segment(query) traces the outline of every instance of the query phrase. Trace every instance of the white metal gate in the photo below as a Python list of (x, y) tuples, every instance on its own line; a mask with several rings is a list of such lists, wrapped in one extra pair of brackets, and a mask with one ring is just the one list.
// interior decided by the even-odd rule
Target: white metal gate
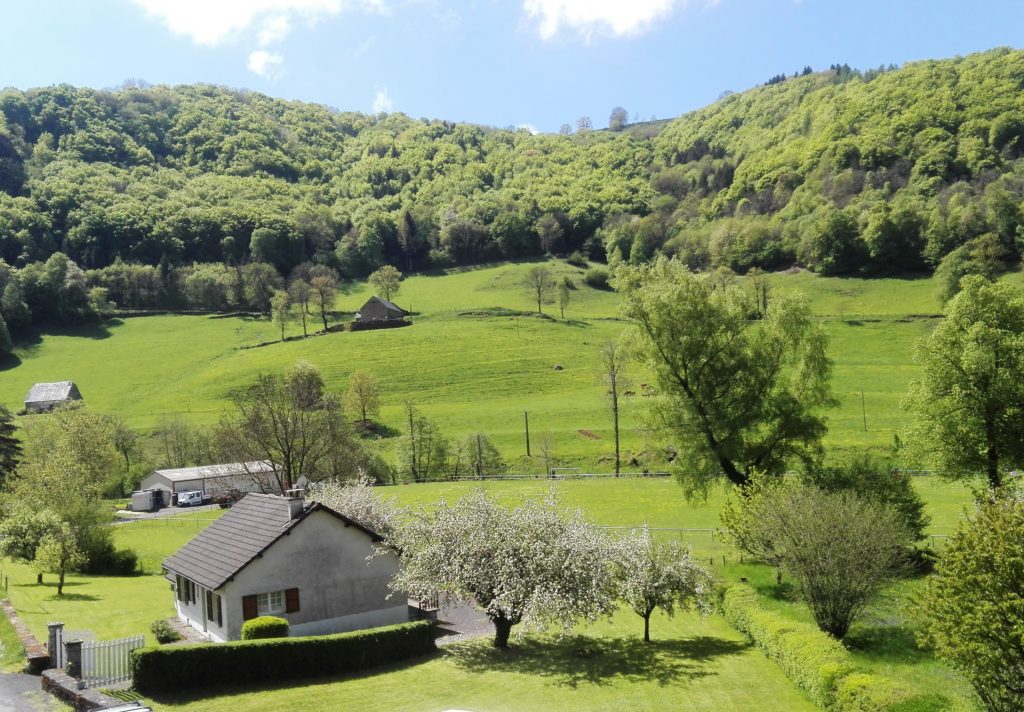
[(144, 646), (144, 635), (140, 634), (124, 638), (105, 641), (87, 641), (82, 644), (82, 677), (87, 687), (107, 686), (131, 680), (130, 659), (130, 650)]

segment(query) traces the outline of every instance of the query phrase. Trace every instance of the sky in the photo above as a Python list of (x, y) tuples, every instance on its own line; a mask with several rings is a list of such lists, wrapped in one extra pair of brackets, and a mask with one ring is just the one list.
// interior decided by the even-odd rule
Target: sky
[(0, 85), (24, 89), (61, 83), (98, 88), (113, 88), (132, 78), (155, 84), (212, 83), (368, 113), (387, 112), (552, 132), (587, 115), (596, 127), (606, 126), (612, 107), (625, 106), (631, 119), (671, 118), (713, 102), (724, 90), (739, 91), (759, 84), (776, 74), (843, 63), (862, 69), (917, 60), (962, 55), (999, 46), (1024, 47), (1024, 3), (1019, 0), (535, 0), (62, 0), (0, 1)]

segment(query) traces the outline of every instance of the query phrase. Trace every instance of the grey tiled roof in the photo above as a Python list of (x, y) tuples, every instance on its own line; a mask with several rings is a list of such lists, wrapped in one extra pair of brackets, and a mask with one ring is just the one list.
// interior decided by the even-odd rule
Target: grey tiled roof
[(64, 400), (70, 397), (75, 387), (73, 381), (60, 381), (62, 382), (37, 383), (32, 386), (25, 400), (26, 403), (57, 401)]
[(289, 519), (288, 499), (275, 495), (249, 493), (204, 530), (162, 563), (169, 572), (180, 574), (206, 588), (215, 589), (219, 588), (287, 532), (299, 525), (314, 511), (322, 510), (361, 530), (375, 541), (380, 541), (380, 536), (356, 522), (319, 503), (307, 504), (300, 516), (293, 520)]
[(255, 461), (244, 463), (233, 463), (209, 465), (193, 467), (155, 470), (152, 474), (158, 474), (173, 482), (201, 479), (239, 476), (251, 474), (258, 474), (274, 472), (275, 468), (272, 463), (264, 461)]

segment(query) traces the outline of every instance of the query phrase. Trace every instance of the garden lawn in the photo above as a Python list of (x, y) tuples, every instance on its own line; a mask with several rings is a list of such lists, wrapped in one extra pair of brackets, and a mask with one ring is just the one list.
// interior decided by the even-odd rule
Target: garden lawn
[(580, 628), (576, 635), (561, 639), (552, 636), (513, 638), (513, 648), (498, 652), (484, 639), (453, 646), (425, 659), (338, 680), (308, 682), (287, 687), (249, 689), (191, 701), (161, 697), (156, 700), (162, 710), (290, 712), (295, 709), (420, 710), (464, 709), (485, 712), (547, 710), (641, 710), (797, 712), (816, 709), (782, 672), (716, 615), (702, 620), (695, 614), (678, 615), (673, 621), (659, 615), (652, 622), (653, 643), (643, 644), (641, 618), (623, 611), (612, 620)]
[(130, 548), (138, 553), (143, 574), (132, 576), (94, 576), (71, 574), (66, 577), (63, 596), (56, 596), (56, 575), (46, 574), (42, 585), (36, 584), (36, 574), (28, 565), (4, 560), (2, 574), (9, 578), (8, 597), (22, 619), (39, 640), (46, 641), (48, 622), (63, 621), (67, 630), (90, 631), (98, 639), (112, 639), (145, 632), (148, 643), (154, 643), (148, 627), (154, 620), (174, 615), (173, 598), (169, 582), (161, 576), (160, 562), (190, 539), (222, 512), (216, 509), (201, 516), (185, 515), (115, 525), (115, 543), (120, 548)]

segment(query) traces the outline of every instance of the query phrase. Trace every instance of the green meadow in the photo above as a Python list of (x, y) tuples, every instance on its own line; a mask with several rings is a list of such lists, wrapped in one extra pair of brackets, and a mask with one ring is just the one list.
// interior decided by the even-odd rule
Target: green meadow
[[(554, 457), (587, 470), (606, 470), (612, 448), (610, 414), (597, 366), (600, 344), (623, 334), (630, 325), (620, 318), (617, 295), (585, 286), (582, 270), (557, 261), (549, 264), (577, 284), (563, 320), (554, 304), (545, 305), (543, 318), (530, 313), (535, 307), (521, 282), (532, 262), (459, 269), (443, 275), (416, 275), (405, 280), (395, 301), (415, 313), (413, 326), (399, 329), (330, 334), (276, 343), (277, 329), (265, 318), (168, 315), (116, 319), (101, 326), (41, 333), (0, 365), (0, 401), (17, 410), (32, 382), (69, 379), (78, 383), (87, 402), (98, 411), (115, 412), (145, 432), (153, 432), (163, 417), (180, 417), (197, 424), (213, 424), (229, 401), (231, 391), (250, 382), (258, 373), (279, 371), (302, 359), (321, 367), (331, 387), (342, 389), (353, 370), (366, 369), (376, 374), (382, 387), (382, 422), (399, 431), (406, 399), (438, 422), (449, 437), (487, 432), (510, 462), (526, 455), (522, 411), (529, 411), (534, 461), (523, 469), (543, 470), (537, 456), (542, 440), (549, 440)], [(905, 420), (899, 402), (915, 372), (913, 344), (935, 326), (940, 309), (934, 280), (839, 279), (799, 272), (770, 275), (773, 290), (806, 293), (830, 337), (838, 407), (828, 412), (830, 449), (887, 448)], [(651, 454), (645, 463), (658, 468), (657, 448), (641, 428), (646, 373), (634, 366), (632, 395), (622, 400), (623, 448), (627, 454)], [(365, 283), (348, 283), (336, 302), (335, 321), (347, 320), (371, 293)], [(298, 320), (288, 327), (290, 337), (302, 334)]]

